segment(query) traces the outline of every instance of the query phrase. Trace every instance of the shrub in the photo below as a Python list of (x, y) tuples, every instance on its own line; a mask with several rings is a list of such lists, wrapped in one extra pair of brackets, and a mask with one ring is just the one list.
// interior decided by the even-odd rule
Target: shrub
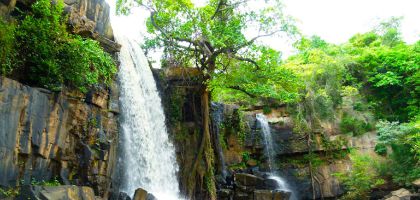
[[(62, 16), (63, 10), (63, 3), (57, 2), (53, 4), (48, 0), (38, 0), (31, 6), (31, 11), (26, 14), (15, 29), (10, 24), (8, 29), (3, 30), (4, 22), (0, 23), (0, 43), (4, 43), (8, 44), (1, 49), (2, 52), (11, 52), (12, 56), (16, 50), (16, 58), (13, 62), (0, 58), (2, 69), (2, 75), (8, 75), (21, 81), (28, 84), (47, 88), (53, 90), (60, 90), (62, 85), (79, 89), (83, 92), (86, 92), (88, 88), (100, 83), (109, 84), (113, 76), (116, 72), (115, 64), (111, 56), (103, 51), (98, 42), (90, 39), (84, 39), (79, 36), (69, 34), (66, 29), (66, 17)], [(13, 46), (10, 41), (16, 41), (16, 45)]]
[(346, 115), (344, 115), (339, 125), (340, 127), (340, 131), (343, 133), (349, 134), (354, 136), (358, 136), (363, 134), (368, 131), (372, 130), (372, 125), (369, 123), (362, 120), (360, 120), (352, 116)]
[(420, 178), (420, 130), (418, 126), (418, 122), (409, 124), (405, 123), (401, 124), (397, 122), (380, 121), (376, 126), (378, 134), (378, 143), (375, 148), (376, 153), (383, 155), (386, 154), (386, 147), (392, 147), (392, 152), (389, 156), (390, 161), (385, 170), (388, 174), (392, 176), (394, 182), (401, 185), (411, 185), (411, 182), (419, 178)]
[(8, 22), (4, 19), (0, 17), (0, 75), (7, 75), (11, 72), (16, 55), (16, 49), (15, 44), (16, 40), (14, 32), (15, 32), (15, 25), (12, 23)]
[(346, 191), (342, 199), (346, 199), (351, 200), (358, 199), (362, 200), (365, 199), (369, 199), (369, 193), (371, 189), (384, 183), (384, 180), (380, 178), (378, 173), (375, 168), (377, 164), (376, 160), (373, 159), (367, 155), (362, 155), (357, 152), (353, 151), (350, 155), (350, 159), (352, 163), (352, 169), (344, 173), (335, 173), (334, 175), (344, 184)]

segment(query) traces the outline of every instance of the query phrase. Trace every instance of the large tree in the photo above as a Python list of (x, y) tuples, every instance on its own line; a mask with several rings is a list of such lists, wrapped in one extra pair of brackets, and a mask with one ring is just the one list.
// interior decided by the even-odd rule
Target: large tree
[[(281, 67), (280, 53), (269, 47), (262, 45), (258, 40), (264, 37), (284, 35), (288, 36), (296, 32), (291, 19), (283, 14), (281, 3), (277, 0), (207, 0), (203, 6), (197, 7), (189, 0), (137, 0), (137, 3), (150, 11), (150, 17), (147, 23), (148, 32), (153, 36), (147, 39), (144, 46), (148, 50), (155, 48), (163, 48), (165, 61), (168, 65), (195, 67), (201, 71), (204, 79), (202, 91), (203, 135), (201, 145), (191, 175), (195, 176), (198, 163), (203, 154), (210, 174), (212, 162), (208, 155), (212, 153), (209, 126), (209, 108), (210, 90), (223, 88), (233, 93), (239, 92), (251, 98), (268, 99), (274, 99), (284, 103), (296, 100), (297, 96), (296, 78), (293, 73)], [(132, 4), (124, 0), (118, 2), (120, 12), (125, 12)], [(211, 198), (215, 199), (214, 192), (209, 191)], [(189, 191), (190, 198), (193, 191)]]

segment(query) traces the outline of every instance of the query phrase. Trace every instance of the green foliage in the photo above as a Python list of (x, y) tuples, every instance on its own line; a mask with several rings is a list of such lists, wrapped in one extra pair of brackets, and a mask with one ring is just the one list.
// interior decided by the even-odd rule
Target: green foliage
[[(255, 102), (261, 100), (265, 101), (274, 99), (281, 102), (293, 102), (298, 99), (297, 90), (297, 78), (291, 71), (281, 67), (281, 53), (258, 43), (258, 38), (275, 35), (293, 35), (298, 31), (289, 17), (284, 15), (281, 4), (279, 0), (269, 0), (256, 9), (252, 4), (260, 1), (216, 0), (206, 1), (206, 5), (199, 7), (194, 6), (191, 0), (174, 1), (170, 0), (158, 0), (147, 1), (137, 0), (136, 2), (150, 10), (152, 14), (147, 23), (148, 32), (152, 35), (145, 42), (144, 47), (149, 51), (159, 48), (164, 48), (163, 63), (168, 66), (196, 67), (203, 73), (212, 95), (217, 101), (230, 102)], [(126, 13), (132, 5), (129, 0), (119, 0), (117, 4), (121, 13)], [(251, 29), (258, 30), (257, 35), (249, 40), (244, 34)]]
[(350, 83), (362, 86), (370, 104), (375, 110), (375, 114), (380, 118), (390, 120), (397, 120), (406, 122), (411, 118), (415, 117), (419, 110), (420, 101), (418, 101), (420, 93), (418, 85), (420, 85), (420, 52), (416, 45), (408, 45), (401, 41), (398, 19), (391, 19), (391, 22), (382, 23), (378, 31), (355, 35), (346, 46), (345, 44), (343, 49), (347, 55), (351, 60), (346, 66), (352, 78)]
[(18, 196), (20, 192), (20, 188), (12, 188), (4, 189), (0, 188), (0, 198), (5, 197), (5, 198), (10, 197), (14, 197)]
[(341, 173), (336, 173), (334, 174), (344, 185), (347, 192), (343, 196), (341, 199), (350, 200), (358, 199), (362, 200), (365, 199), (369, 199), (369, 193), (373, 188), (378, 186), (384, 184), (384, 180), (380, 178), (378, 173), (375, 168), (377, 161), (373, 159), (367, 155), (361, 154), (357, 152), (352, 152), (350, 156), (350, 160), (352, 161), (352, 167), (349, 172)]
[(340, 126), (340, 130), (342, 133), (349, 134), (353, 136), (359, 136), (373, 129), (372, 125), (367, 122), (360, 120), (352, 116), (346, 115), (344, 115), (339, 125)]
[(270, 107), (268, 106), (264, 106), (263, 109), (263, 114), (265, 114), (266, 115), (271, 113), (272, 111)]
[(38, 186), (60, 186), (61, 184), (58, 180), (56, 176), (54, 179), (48, 181), (42, 180), (43, 181), (38, 181), (34, 179), (32, 179), (31, 184), (31, 185)]
[(245, 163), (249, 161), (251, 158), (250, 152), (246, 151), (244, 152), (242, 152), (241, 156), (242, 154), (242, 159), (244, 163), (245, 161)]
[[(66, 17), (62, 17), (63, 9), (63, 2), (57, 2), (53, 4), (47, 0), (38, 0), (33, 4), (30, 12), (25, 14), (14, 29), (12, 25), (0, 32), (7, 32), (7, 38), (0, 34), (0, 41), (16, 41), (13, 47), (8, 42), (5, 48), (5, 52), (12, 55), (9, 60), (1, 59), (2, 71), (2, 75), (8, 75), (21, 81), (32, 85), (44, 87), (54, 90), (59, 90), (62, 85), (79, 89), (85, 93), (88, 88), (100, 83), (110, 84), (113, 76), (116, 72), (116, 66), (111, 56), (103, 51), (98, 42), (90, 39), (84, 39), (79, 36), (69, 34), (66, 29)], [(0, 26), (4, 26), (2, 21)]]
[(10, 22), (8, 22), (4, 19), (0, 17), (0, 75), (9, 75), (12, 70), (14, 66), (13, 65), (16, 61), (16, 53), (17, 55), (15, 43), (16, 42), (15, 33), (15, 28), (16, 28), (14, 24)]
[(379, 154), (384, 155), (387, 153), (387, 147), (391, 147), (392, 151), (389, 157), (390, 161), (387, 165), (387, 174), (392, 176), (393, 181), (401, 185), (410, 185), (412, 181), (420, 178), (420, 130), (418, 121), (410, 124), (405, 123), (401, 124), (397, 122), (380, 121), (377, 125), (378, 139), (378, 143), (374, 150)]

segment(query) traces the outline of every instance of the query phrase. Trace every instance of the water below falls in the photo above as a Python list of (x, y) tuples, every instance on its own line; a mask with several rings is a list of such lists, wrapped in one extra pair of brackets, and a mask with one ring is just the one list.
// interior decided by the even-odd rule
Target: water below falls
[(120, 129), (121, 133), (119, 167), (122, 172), (120, 179), (120, 191), (126, 193), (132, 197), (137, 188), (143, 188), (156, 197), (161, 200), (171, 200), (180, 199), (179, 185), (177, 178), (178, 165), (176, 161), (175, 148), (169, 139), (166, 126), (164, 113), (154, 78), (145, 55), (140, 46), (139, 39), (143, 38), (141, 34), (133, 34), (132, 26), (142, 26), (139, 23), (135, 24), (127, 25), (128, 17), (123, 17), (111, 16), (116, 41), (122, 46), (119, 56), (120, 63), (118, 77), (120, 88), (120, 100), (121, 118)]
[(275, 157), (274, 144), (270, 127), (267, 119), (265, 115), (261, 114), (256, 114), (256, 118), (261, 127), (261, 128), (263, 135), (265, 151), (266, 154), (268, 159), (268, 164), (270, 172), (270, 176), (269, 178), (274, 180), (276, 181), (278, 186), (278, 190), (280, 190), (287, 191), (292, 193), (290, 199), (291, 200), (297, 200), (296, 194), (289, 185), (286, 180), (277, 174), (274, 170), (273, 166)]

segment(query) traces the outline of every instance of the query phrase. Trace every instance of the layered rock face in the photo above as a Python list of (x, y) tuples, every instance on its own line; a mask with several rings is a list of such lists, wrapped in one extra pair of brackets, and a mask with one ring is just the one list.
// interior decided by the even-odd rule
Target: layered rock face
[[(374, 150), (376, 142), (376, 133), (372, 132), (358, 137), (352, 137), (341, 134), (333, 124), (325, 124), (322, 130), (324, 134), (318, 133), (314, 133), (313, 141), (308, 146), (308, 138), (293, 132), (293, 121), (284, 108), (271, 111), (267, 116), (272, 134), (274, 146), (274, 154), (276, 157), (276, 162), (274, 167), (277, 174), (284, 178), (301, 199), (312, 199), (314, 189), (316, 198), (333, 198), (341, 195), (344, 191), (338, 180), (332, 174), (339, 172), (347, 172), (351, 167), (351, 163), (346, 156), (334, 159), (324, 158), (328, 161), (317, 166), (311, 173), (309, 164), (305, 158), (311, 148), (312, 152), (322, 158), (330, 152), (334, 152), (338, 154), (345, 151), (349, 148), (353, 148), (368, 154), (375, 156)], [(261, 110), (252, 110), (244, 112), (242, 121), (245, 134), (239, 137), (236, 130), (225, 131), (223, 138), (225, 138), (226, 146), (224, 150), (225, 160), (228, 166), (236, 166), (240, 165), (242, 170), (248, 173), (257, 174), (268, 171), (267, 158), (264, 154), (264, 145), (262, 131), (257, 122), (255, 115), (264, 112)], [(225, 117), (231, 121), (239, 117), (235, 115), (235, 107), (225, 105)], [(313, 189), (310, 174), (314, 174), (315, 179), (315, 185)], [(249, 160), (244, 160), (243, 153), (245, 152), (249, 153)], [(330, 149), (326, 148), (329, 145), (338, 145)]]
[(63, 91), (59, 93), (53, 93), (48, 90), (26, 86), (7, 78), (0, 77), (0, 187), (12, 187), (56, 179), (65, 184), (91, 186), (97, 195), (106, 197), (111, 183), (111, 177), (115, 166), (118, 140), (117, 101), (118, 101), (116, 91), (97, 90), (85, 95), (70, 91)]

